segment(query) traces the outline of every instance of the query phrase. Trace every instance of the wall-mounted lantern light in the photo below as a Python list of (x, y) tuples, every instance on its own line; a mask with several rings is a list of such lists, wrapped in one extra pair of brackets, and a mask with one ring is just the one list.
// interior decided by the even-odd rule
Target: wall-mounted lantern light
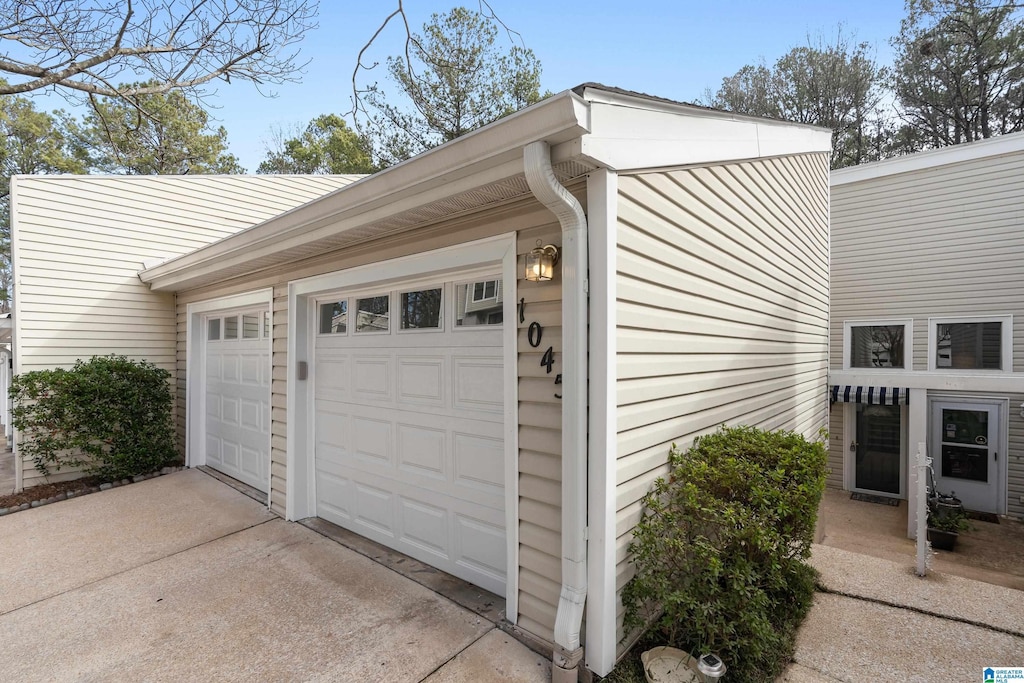
[(559, 261), (559, 251), (556, 246), (549, 244), (542, 246), (541, 240), (537, 241), (537, 247), (527, 254), (525, 258), (525, 279), (532, 282), (547, 281), (553, 278), (554, 267)]

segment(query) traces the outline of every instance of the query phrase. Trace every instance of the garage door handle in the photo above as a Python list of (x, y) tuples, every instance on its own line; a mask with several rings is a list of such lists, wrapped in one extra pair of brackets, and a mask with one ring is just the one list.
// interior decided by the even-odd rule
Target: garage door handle
[(298, 361), (297, 366), (297, 380), (306, 380), (308, 376), (308, 365), (306, 361)]

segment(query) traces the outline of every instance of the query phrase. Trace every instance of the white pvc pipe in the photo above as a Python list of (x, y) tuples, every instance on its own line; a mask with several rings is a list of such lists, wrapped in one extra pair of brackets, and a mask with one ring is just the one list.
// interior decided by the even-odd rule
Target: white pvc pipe
[(925, 576), (927, 571), (928, 548), (926, 524), (927, 520), (927, 470), (931, 463), (927, 456), (925, 443), (918, 443), (918, 447), (916, 459), (916, 479), (915, 483), (916, 493), (916, 504), (914, 508), (916, 516), (916, 548), (917, 552), (916, 571), (918, 576)]
[(561, 251), (563, 348), (562, 353), (562, 468), (561, 523), (562, 582), (554, 632), (555, 644), (553, 680), (576, 680), (576, 668), (582, 656), (580, 637), (587, 587), (586, 531), (587, 517), (587, 407), (586, 402), (587, 374), (587, 222), (582, 206), (557, 179), (551, 166), (549, 145), (544, 142), (533, 142), (524, 147), (524, 169), (528, 184), (535, 197), (558, 217), (562, 230), (562, 246)]

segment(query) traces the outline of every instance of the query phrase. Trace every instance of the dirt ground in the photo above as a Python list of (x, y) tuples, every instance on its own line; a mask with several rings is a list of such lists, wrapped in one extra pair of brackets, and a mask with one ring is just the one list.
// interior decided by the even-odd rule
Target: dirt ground
[[(850, 492), (827, 489), (819, 514), (819, 531), (825, 531), (821, 544), (915, 566), (916, 546), (914, 540), (907, 538), (907, 501), (900, 501), (899, 507), (852, 500)], [(971, 529), (960, 534), (954, 552), (934, 551), (931, 567), (938, 571), (1024, 591), (1024, 523), (1004, 517), (997, 523), (970, 520)]]

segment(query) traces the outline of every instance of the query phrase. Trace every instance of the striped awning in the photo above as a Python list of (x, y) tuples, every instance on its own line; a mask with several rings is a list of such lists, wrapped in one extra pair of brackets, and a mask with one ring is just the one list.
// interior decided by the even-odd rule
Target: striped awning
[(831, 385), (831, 403), (843, 402), (882, 405), (909, 405), (909, 389), (896, 387), (858, 386), (853, 385)]

